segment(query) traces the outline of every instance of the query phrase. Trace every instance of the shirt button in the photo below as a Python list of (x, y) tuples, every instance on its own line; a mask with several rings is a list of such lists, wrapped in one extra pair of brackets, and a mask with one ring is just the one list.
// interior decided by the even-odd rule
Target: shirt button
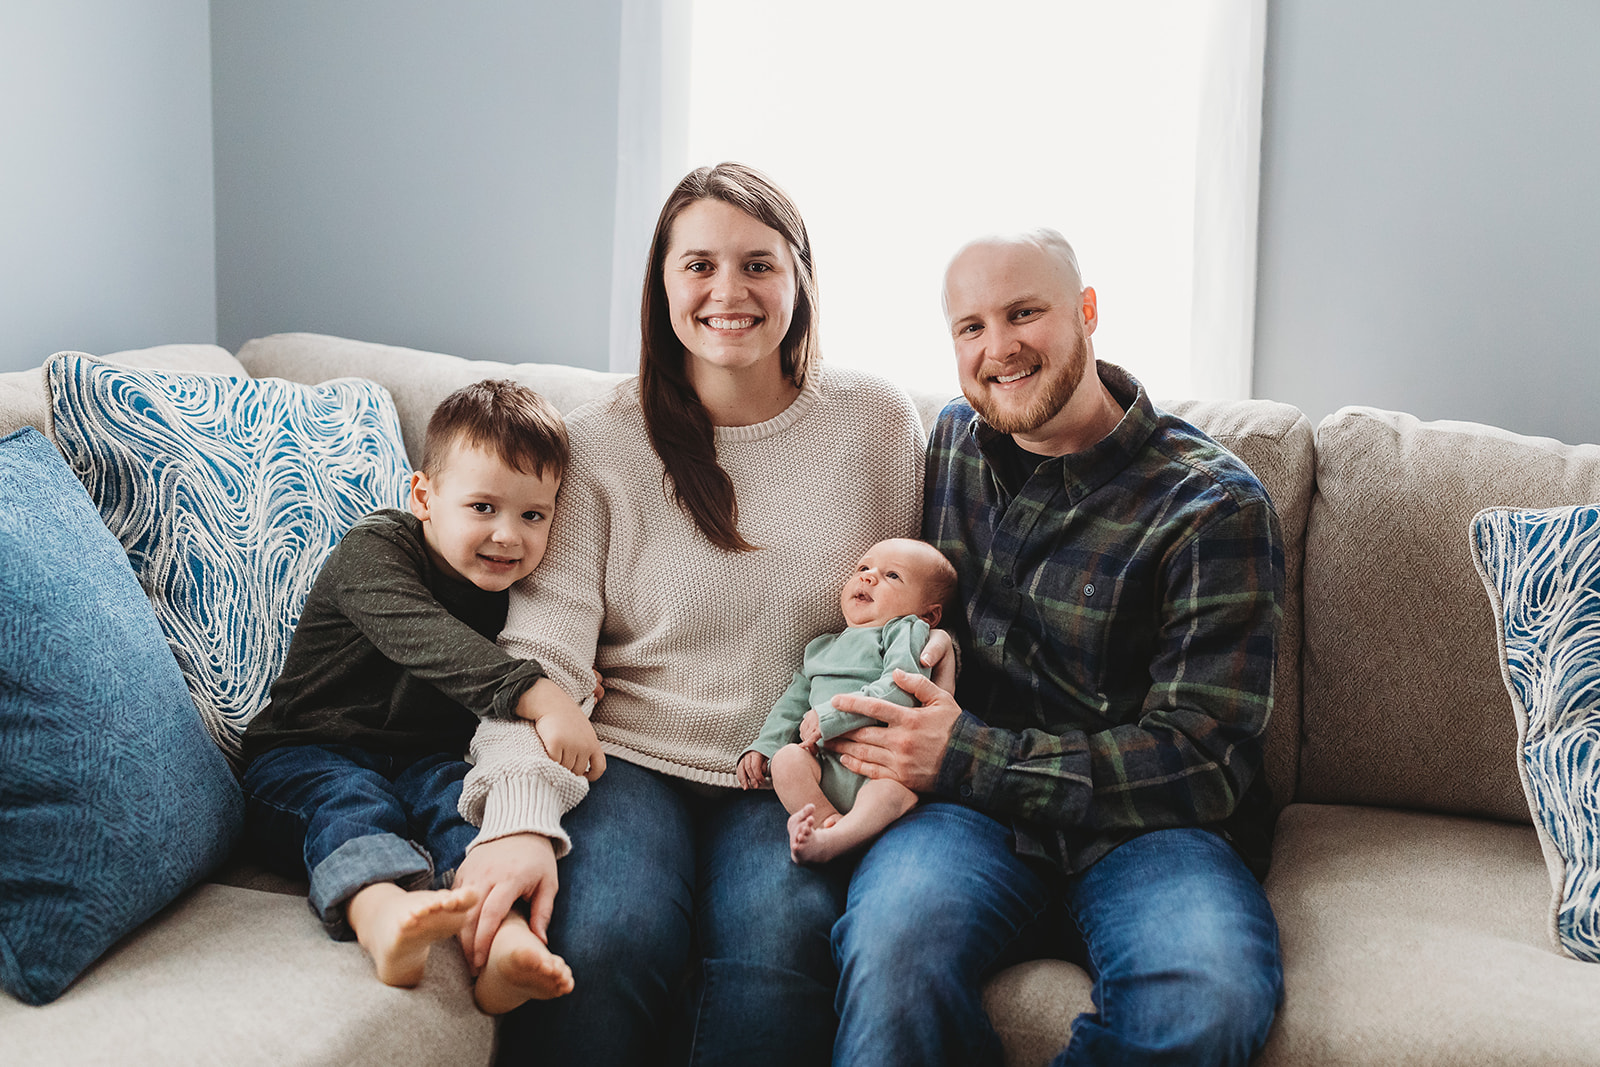
[(1085, 585), (1083, 590), (1085, 597), (1090, 597), (1094, 595), (1096, 590), (1094, 585), (1091, 583)]
[(1013, 587), (1013, 578), (1009, 575), (1004, 575), (1002, 578), (1002, 584), (1009, 589)]
[(988, 631), (985, 636), (986, 644), (993, 646), (996, 642), (996, 635), (994, 631)]
[(973, 790), (970, 784), (963, 783), (959, 787), (959, 795), (964, 798), (971, 798)]

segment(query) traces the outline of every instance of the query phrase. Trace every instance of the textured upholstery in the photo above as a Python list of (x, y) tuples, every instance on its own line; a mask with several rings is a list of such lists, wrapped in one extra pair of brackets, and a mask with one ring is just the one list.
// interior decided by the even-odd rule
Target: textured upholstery
[(36, 1009), (0, 996), (0, 1062), (10, 1067), (59, 1067), (63, 1065), (227, 1065), (231, 1067), (392, 1067), (404, 1064), (487, 1065), (491, 1058), (495, 1021), (475, 1009), (464, 959), (452, 942), (434, 947), (423, 983), (412, 990), (385, 986), (373, 976), (371, 962), (356, 943), (329, 940), (302, 898), (211, 884), (196, 888), (138, 930), (55, 1003)]
[(488, 378), (509, 378), (536, 390), (564, 414), (622, 381), (626, 376), (555, 364), (524, 363), (514, 364), (467, 359), (399, 347), (309, 333), (288, 333), (250, 340), (239, 351), (239, 362), (257, 377), (274, 376), (313, 385), (335, 377), (354, 376), (378, 382), (389, 390), (399, 416), (409, 456), (420, 458), (427, 422), (438, 403), (457, 388)]
[(1280, 925), (1287, 995), (1258, 1067), (1317, 1065), (1361, 1067), (1490, 1067), (1600, 1064), (1600, 967), (1565, 959), (1550, 950), (1545, 933), (1547, 883), (1536, 835), (1530, 826), (1373, 808), (1296, 804), (1286, 809), (1279, 821), (1268, 894)]
[[(243, 377), (248, 374), (240, 363), (224, 349), (214, 345), (192, 344), (174, 344), (145, 349), (119, 352), (100, 357), (105, 362), (130, 367), (162, 368), (189, 373), (204, 373)], [(49, 436), (49, 395), (42, 368), (25, 371), (0, 373), (0, 437), (24, 426), (32, 426)]]
[(1546, 507), (1600, 500), (1600, 445), (1571, 446), (1471, 423), (1419, 421), (1409, 415), (1351, 407), (1325, 418), (1316, 433), (1317, 490), (1307, 526), (1302, 711), (1303, 735), (1299, 800), (1372, 804), (1527, 821), (1527, 808), (1513, 758), (1516, 741), (1513, 713), (1498, 665), (1494, 622), (1471, 558), (1468, 524), (1481, 508), (1493, 506)]
[(91, 962), (223, 860), (239, 832), (244, 810), (237, 785), (205, 730), (122, 547), (103, 525), (97, 510), (56, 449), (37, 430), (26, 428), (0, 440), (0, 986), (31, 1004), (49, 1003)]
[(403, 506), (409, 470), (389, 396), (369, 382), (347, 379), (313, 388), (277, 380), (191, 375), (114, 367), (81, 355), (61, 354), (48, 363), (56, 440), (135, 566), (209, 730), (227, 755), (237, 761), (243, 727), (266, 702), (307, 594), (326, 556), (352, 523), (377, 508)]
[(1488, 509), (1473, 520), (1474, 557), (1483, 578), (1497, 625), (1502, 671), (1515, 712), (1519, 744), (1518, 768), (1552, 882), (1551, 937), (1556, 947), (1576, 958), (1600, 963), (1600, 505), (1532, 510)]

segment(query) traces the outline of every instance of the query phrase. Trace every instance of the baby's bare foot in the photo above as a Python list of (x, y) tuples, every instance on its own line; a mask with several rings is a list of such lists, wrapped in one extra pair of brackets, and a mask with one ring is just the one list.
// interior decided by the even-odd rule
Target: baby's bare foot
[(387, 985), (413, 987), (421, 981), (431, 945), (457, 934), (467, 912), (478, 902), (476, 889), (406, 891), (391, 882), (365, 887), (349, 904), (349, 917), (360, 943), (372, 958), (379, 978)]
[(791, 849), (792, 860), (797, 863), (807, 862), (803, 854), (816, 830), (815, 805), (809, 803), (792, 813), (787, 822), (787, 828)]
[(532, 999), (547, 1000), (570, 993), (575, 986), (571, 970), (562, 958), (552, 953), (541, 939), (533, 933), (522, 916), (513, 912), (499, 928), (491, 945), (489, 960), (475, 987), (475, 998), (480, 1009), (490, 1014), (500, 1014), (511, 1010)]

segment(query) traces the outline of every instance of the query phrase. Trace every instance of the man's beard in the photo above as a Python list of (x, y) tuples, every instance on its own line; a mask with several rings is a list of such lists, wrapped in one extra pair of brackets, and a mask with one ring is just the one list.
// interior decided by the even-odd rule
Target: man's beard
[(1006, 434), (1029, 434), (1055, 417), (1069, 401), (1081, 382), (1089, 362), (1086, 334), (1080, 328), (1070, 357), (1064, 367), (1049, 370), (1043, 365), (1034, 373), (1054, 375), (1044, 383), (1043, 393), (1029, 406), (1019, 413), (1008, 412), (992, 401), (992, 383), (985, 383), (978, 389), (964, 394), (969, 404), (993, 429)]

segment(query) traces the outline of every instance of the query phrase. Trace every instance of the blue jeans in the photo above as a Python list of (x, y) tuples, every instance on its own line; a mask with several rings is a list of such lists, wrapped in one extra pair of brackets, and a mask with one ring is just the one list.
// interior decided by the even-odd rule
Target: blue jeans
[(331, 936), (344, 941), (353, 937), (345, 917), (345, 905), (362, 887), (392, 881), (410, 890), (448, 884), (478, 830), (461, 817), (457, 807), (468, 763), (447, 754), (434, 754), (413, 761), (373, 753), (353, 746), (297, 745), (271, 749), (253, 761), (243, 774), (247, 830), (269, 864), (287, 874), (309, 876), (309, 903)]
[[(1225, 841), (1204, 830), (1178, 829), (1153, 832), (1127, 842), (1082, 874), (1062, 882), (1015, 858), (1008, 829), (984, 815), (952, 804), (922, 804), (889, 828), (860, 861), (833, 944), (841, 968), (836, 1064), (1000, 1064), (1002, 1048), (981, 1004), (981, 982), (1001, 967), (1030, 957), (1063, 954), (1079, 958), (1094, 980), (1095, 1012), (1060, 1022), (1064, 1049), (1056, 1064), (1245, 1064), (1264, 1042), (1283, 993), (1277, 927), (1261, 887)], [(1050, 941), (1050, 919), (1069, 914), (1079, 937)]]
[(564, 998), (527, 1003), (501, 1021), (499, 1063), (522, 1067), (540, 1064), (827, 1064), (836, 1026), (832, 1005), (836, 976), (828, 935), (843, 907), (848, 868), (796, 866), (789, 857), (785, 810), (771, 791), (701, 795), (674, 779), (612, 757), (605, 772), (565, 821), (575, 846), (558, 864), (560, 885), (549, 930), (550, 945), (572, 968), (577, 988)]

